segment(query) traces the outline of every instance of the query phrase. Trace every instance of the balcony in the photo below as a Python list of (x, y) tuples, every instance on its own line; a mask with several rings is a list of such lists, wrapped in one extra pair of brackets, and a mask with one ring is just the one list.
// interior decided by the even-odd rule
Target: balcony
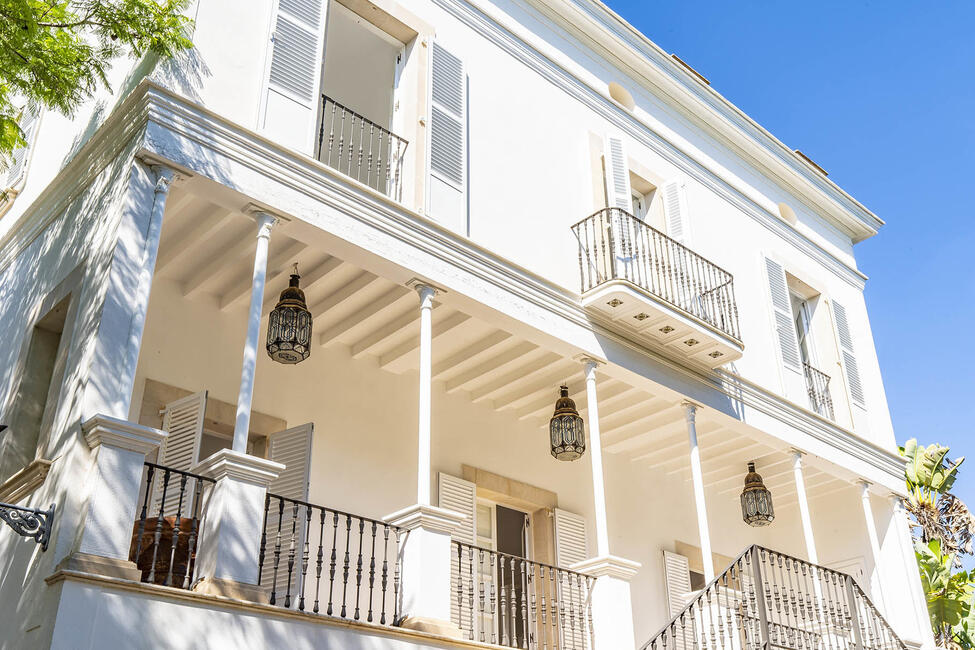
[(316, 154), (317, 160), (397, 201), (402, 199), (402, 173), (404, 156), (408, 145), (407, 141), (326, 95), (321, 96), (321, 115)]
[(807, 363), (803, 363), (804, 372), (809, 399), (810, 407), (814, 412), (823, 417), (834, 420), (834, 413), (833, 404), (829, 387), (830, 376)]
[(626, 334), (635, 335), (643, 342), (677, 351), (683, 356), (713, 368), (740, 358), (743, 350), (740, 334), (732, 275), (693, 251), (619, 208), (605, 208), (571, 227), (578, 240), (583, 306)]

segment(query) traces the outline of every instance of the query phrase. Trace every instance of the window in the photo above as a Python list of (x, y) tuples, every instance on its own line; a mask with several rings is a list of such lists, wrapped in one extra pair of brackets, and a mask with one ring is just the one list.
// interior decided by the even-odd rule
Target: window
[(0, 480), (5, 480), (38, 458), (38, 448), (51, 421), (57, 402), (63, 368), (62, 338), (70, 304), (70, 296), (63, 299), (36, 322), (30, 333), (23, 370), (12, 403), (12, 408), (4, 435), (0, 471)]
[(802, 362), (806, 364), (813, 365), (811, 354), (811, 320), (809, 303), (802, 297), (794, 293), (790, 293), (791, 302), (799, 349)]

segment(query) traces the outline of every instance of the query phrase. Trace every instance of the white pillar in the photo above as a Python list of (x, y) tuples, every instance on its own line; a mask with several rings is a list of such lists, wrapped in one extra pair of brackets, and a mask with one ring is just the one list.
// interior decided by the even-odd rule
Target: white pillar
[(802, 462), (803, 452), (793, 448), (793, 470), (798, 503), (806, 548), (808, 561), (813, 564), (819, 564), (818, 555), (816, 549), (802, 468)]
[(229, 449), (222, 449), (194, 466), (191, 472), (213, 479), (215, 483), (205, 498), (205, 508), (200, 526), (200, 538), (197, 552), (195, 574), (201, 578), (200, 583), (194, 587), (195, 591), (257, 602), (267, 602), (267, 591), (258, 585), (259, 577), (258, 568), (261, 538), (263, 530), (265, 501), (268, 485), (286, 468), (282, 464)]
[(453, 511), (422, 504), (417, 504), (384, 517), (385, 521), (401, 529), (399, 554), (400, 568), (400, 582), (398, 610), (403, 618), (401, 627), (457, 638), (461, 638), (462, 630), (451, 622), (451, 605), (455, 592), (451, 587), (451, 562), (454, 555), (450, 537), (467, 518), (463, 515)]
[(76, 570), (139, 581), (142, 574), (129, 559), (134, 523), (138, 516), (138, 502), (146, 455), (159, 447), (166, 438), (165, 432), (99, 414), (84, 422), (81, 427), (86, 440), (93, 451), (91, 470), (83, 485), (88, 491), (87, 511), (82, 521), (82, 531), (78, 551), (64, 560), (60, 568)]
[[(903, 501), (899, 495), (890, 494), (891, 517), (884, 543), (886, 549), (890, 544), (892, 553), (887, 557), (894, 557), (894, 566), (887, 573), (889, 581), (898, 586), (897, 590), (892, 592), (889, 604), (891, 625), (910, 648), (920, 647), (927, 650), (936, 647), (928, 613), (926, 599), (921, 582), (913, 546), (913, 542)], [(894, 598), (894, 593), (900, 597)]]
[(433, 299), (437, 292), (435, 288), (424, 284), (416, 284), (415, 288), (420, 298), (419, 380), (418, 428), (417, 503), (421, 505), (431, 505), (431, 462), (432, 356), (432, 317)]
[(246, 455), (256, 366), (265, 283), (270, 233), (277, 220), (271, 215), (264, 212), (255, 212), (254, 216), (258, 223), (257, 244), (254, 261), (250, 306), (248, 314), (248, 324), (243, 353), (242, 367), (232, 448), (236, 451)]
[(596, 385), (596, 369), (600, 362), (590, 358), (583, 358), (584, 363), (589, 425), (589, 447), (592, 469), (592, 486), (593, 490), (597, 557), (604, 557), (609, 555), (608, 528), (607, 520), (605, 490)]
[(684, 402), (685, 417), (687, 425), (690, 451), (690, 462), (694, 494), (695, 498), (703, 567), (706, 584), (715, 578), (705, 498), (702, 470), (696, 428), (696, 405), (689, 402)]
[(881, 551), (870, 496), (870, 482), (863, 480), (858, 483), (861, 491), (861, 502), (865, 520), (865, 524), (873, 560), (875, 574), (877, 578), (877, 592), (875, 596), (876, 603), (884, 616), (888, 616), (884, 593), (885, 589), (884, 580), (884, 573), (881, 569)]
[(641, 567), (639, 563), (613, 556), (605, 556), (591, 559), (572, 565), (571, 569), (595, 577), (590, 595), (592, 622), (593, 648), (627, 649), (636, 647), (636, 642), (630, 583)]

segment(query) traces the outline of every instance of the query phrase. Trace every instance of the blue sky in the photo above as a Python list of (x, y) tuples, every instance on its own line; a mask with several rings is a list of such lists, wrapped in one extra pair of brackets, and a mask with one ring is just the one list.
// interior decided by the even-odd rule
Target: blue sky
[(975, 2), (810, 2), (606, 0), (612, 8), (666, 51), (675, 53), (711, 80), (712, 86), (790, 147), (800, 149), (825, 168), (836, 182), (887, 222), (879, 235), (857, 246), (858, 266), (869, 276), (866, 297), (898, 442), (914, 437), (925, 443), (939, 441), (969, 458), (955, 491), (975, 508), (975, 428), (969, 415), (975, 395), (975, 315), (975, 145), (975, 43), (970, 30), (975, 21)]

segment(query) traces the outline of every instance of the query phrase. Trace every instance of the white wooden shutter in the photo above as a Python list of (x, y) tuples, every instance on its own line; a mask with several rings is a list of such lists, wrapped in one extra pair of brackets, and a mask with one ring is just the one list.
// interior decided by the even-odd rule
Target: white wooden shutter
[(467, 544), (474, 545), (476, 537), (476, 485), (469, 481), (443, 473), (438, 474), (438, 484), (439, 507), (465, 515), (466, 519), (460, 528), (453, 535), (454, 540)]
[[(476, 485), (469, 481), (443, 473), (438, 473), (438, 499), (439, 507), (465, 515), (467, 519), (452, 536), (453, 540), (474, 546), (476, 538)], [(450, 593), (451, 621), (462, 630), (471, 630), (470, 608), (464, 605), (469, 594), (477, 591), (477, 586), (472, 584), (471, 567), (471, 554), (465, 547), (459, 554), (457, 546), (452, 544), (450, 568), (451, 572), (451, 588)], [(464, 603), (457, 600), (458, 589)], [(477, 582), (479, 575), (472, 578)]]
[(429, 211), (432, 216), (453, 229), (463, 233), (466, 227), (466, 89), (467, 81), (463, 61), (435, 42), (432, 48), (432, 78), (430, 134), (430, 184)]
[[(307, 502), (309, 490), (311, 449), (313, 434), (313, 423), (308, 423), (272, 434), (268, 438), (267, 456), (270, 460), (284, 464), (285, 468), (277, 478), (271, 482), (267, 492), (296, 501)], [(261, 585), (270, 590), (273, 583), (277, 604), (283, 604), (287, 591), (288, 579), (286, 559), (291, 547), (292, 525), (294, 518), (293, 505), (285, 502), (283, 517), (279, 516), (278, 502), (272, 500), (265, 521), (266, 542), (265, 559), (261, 572)], [(296, 552), (303, 552), (306, 532), (306, 511), (300, 507), (294, 533)], [(293, 571), (291, 584), (292, 606), (297, 606), (298, 600), (295, 595), (301, 593), (300, 571)], [(274, 549), (278, 542), (279, 518), (282, 519), (281, 554), (276, 581), (274, 574)]]
[(554, 514), (555, 550), (557, 567), (567, 568), (576, 563), (589, 559), (587, 531), (585, 518), (580, 515), (556, 508)]
[(7, 173), (6, 188), (13, 188), (19, 184), (26, 172), (27, 163), (34, 140), (40, 118), (41, 109), (32, 103), (28, 103), (24, 108), (19, 123), (26, 144), (13, 152), (12, 161)]
[(606, 193), (608, 203), (608, 207), (620, 208), (628, 213), (632, 212), (632, 196), (626, 150), (624, 142), (620, 137), (609, 135), (605, 139), (605, 153), (604, 157)]
[(843, 367), (845, 371), (850, 398), (854, 404), (861, 407), (865, 406), (865, 401), (863, 388), (854, 351), (853, 339), (851, 333), (846, 309), (834, 299), (832, 302)]
[(306, 153), (311, 153), (316, 121), (321, 101), (319, 87), (322, 74), (326, 4), (325, 0), (278, 0), (270, 46), (270, 63), (268, 67), (267, 97), (264, 110), (263, 129), (267, 135), (281, 144)]
[(691, 590), (689, 563), (688, 558), (679, 554), (664, 550), (663, 555), (666, 595), (668, 607), (668, 612), (671, 617), (678, 615), (686, 607)]
[(784, 395), (798, 401), (806, 392), (801, 357), (792, 312), (791, 301), (784, 269), (778, 262), (766, 257), (765, 265), (775, 329), (781, 361)]
[(688, 241), (687, 206), (685, 187), (680, 180), (673, 180), (664, 183), (661, 187), (666, 227), (668, 236), (678, 242), (686, 245)]
[[(203, 391), (180, 399), (166, 405), (163, 411), (163, 429), (169, 433), (162, 445), (159, 456), (159, 465), (173, 469), (188, 471), (199, 462), (200, 449), (207, 399), (207, 392)], [(162, 509), (164, 516), (175, 516), (179, 507), (180, 477), (176, 475), (170, 475), (165, 491), (165, 502)], [(154, 484), (152, 516), (158, 516), (160, 504), (163, 498), (163, 479), (162, 470), (157, 469)], [(186, 484), (181, 516), (193, 512), (192, 496), (195, 490), (195, 481), (191, 479)]]

